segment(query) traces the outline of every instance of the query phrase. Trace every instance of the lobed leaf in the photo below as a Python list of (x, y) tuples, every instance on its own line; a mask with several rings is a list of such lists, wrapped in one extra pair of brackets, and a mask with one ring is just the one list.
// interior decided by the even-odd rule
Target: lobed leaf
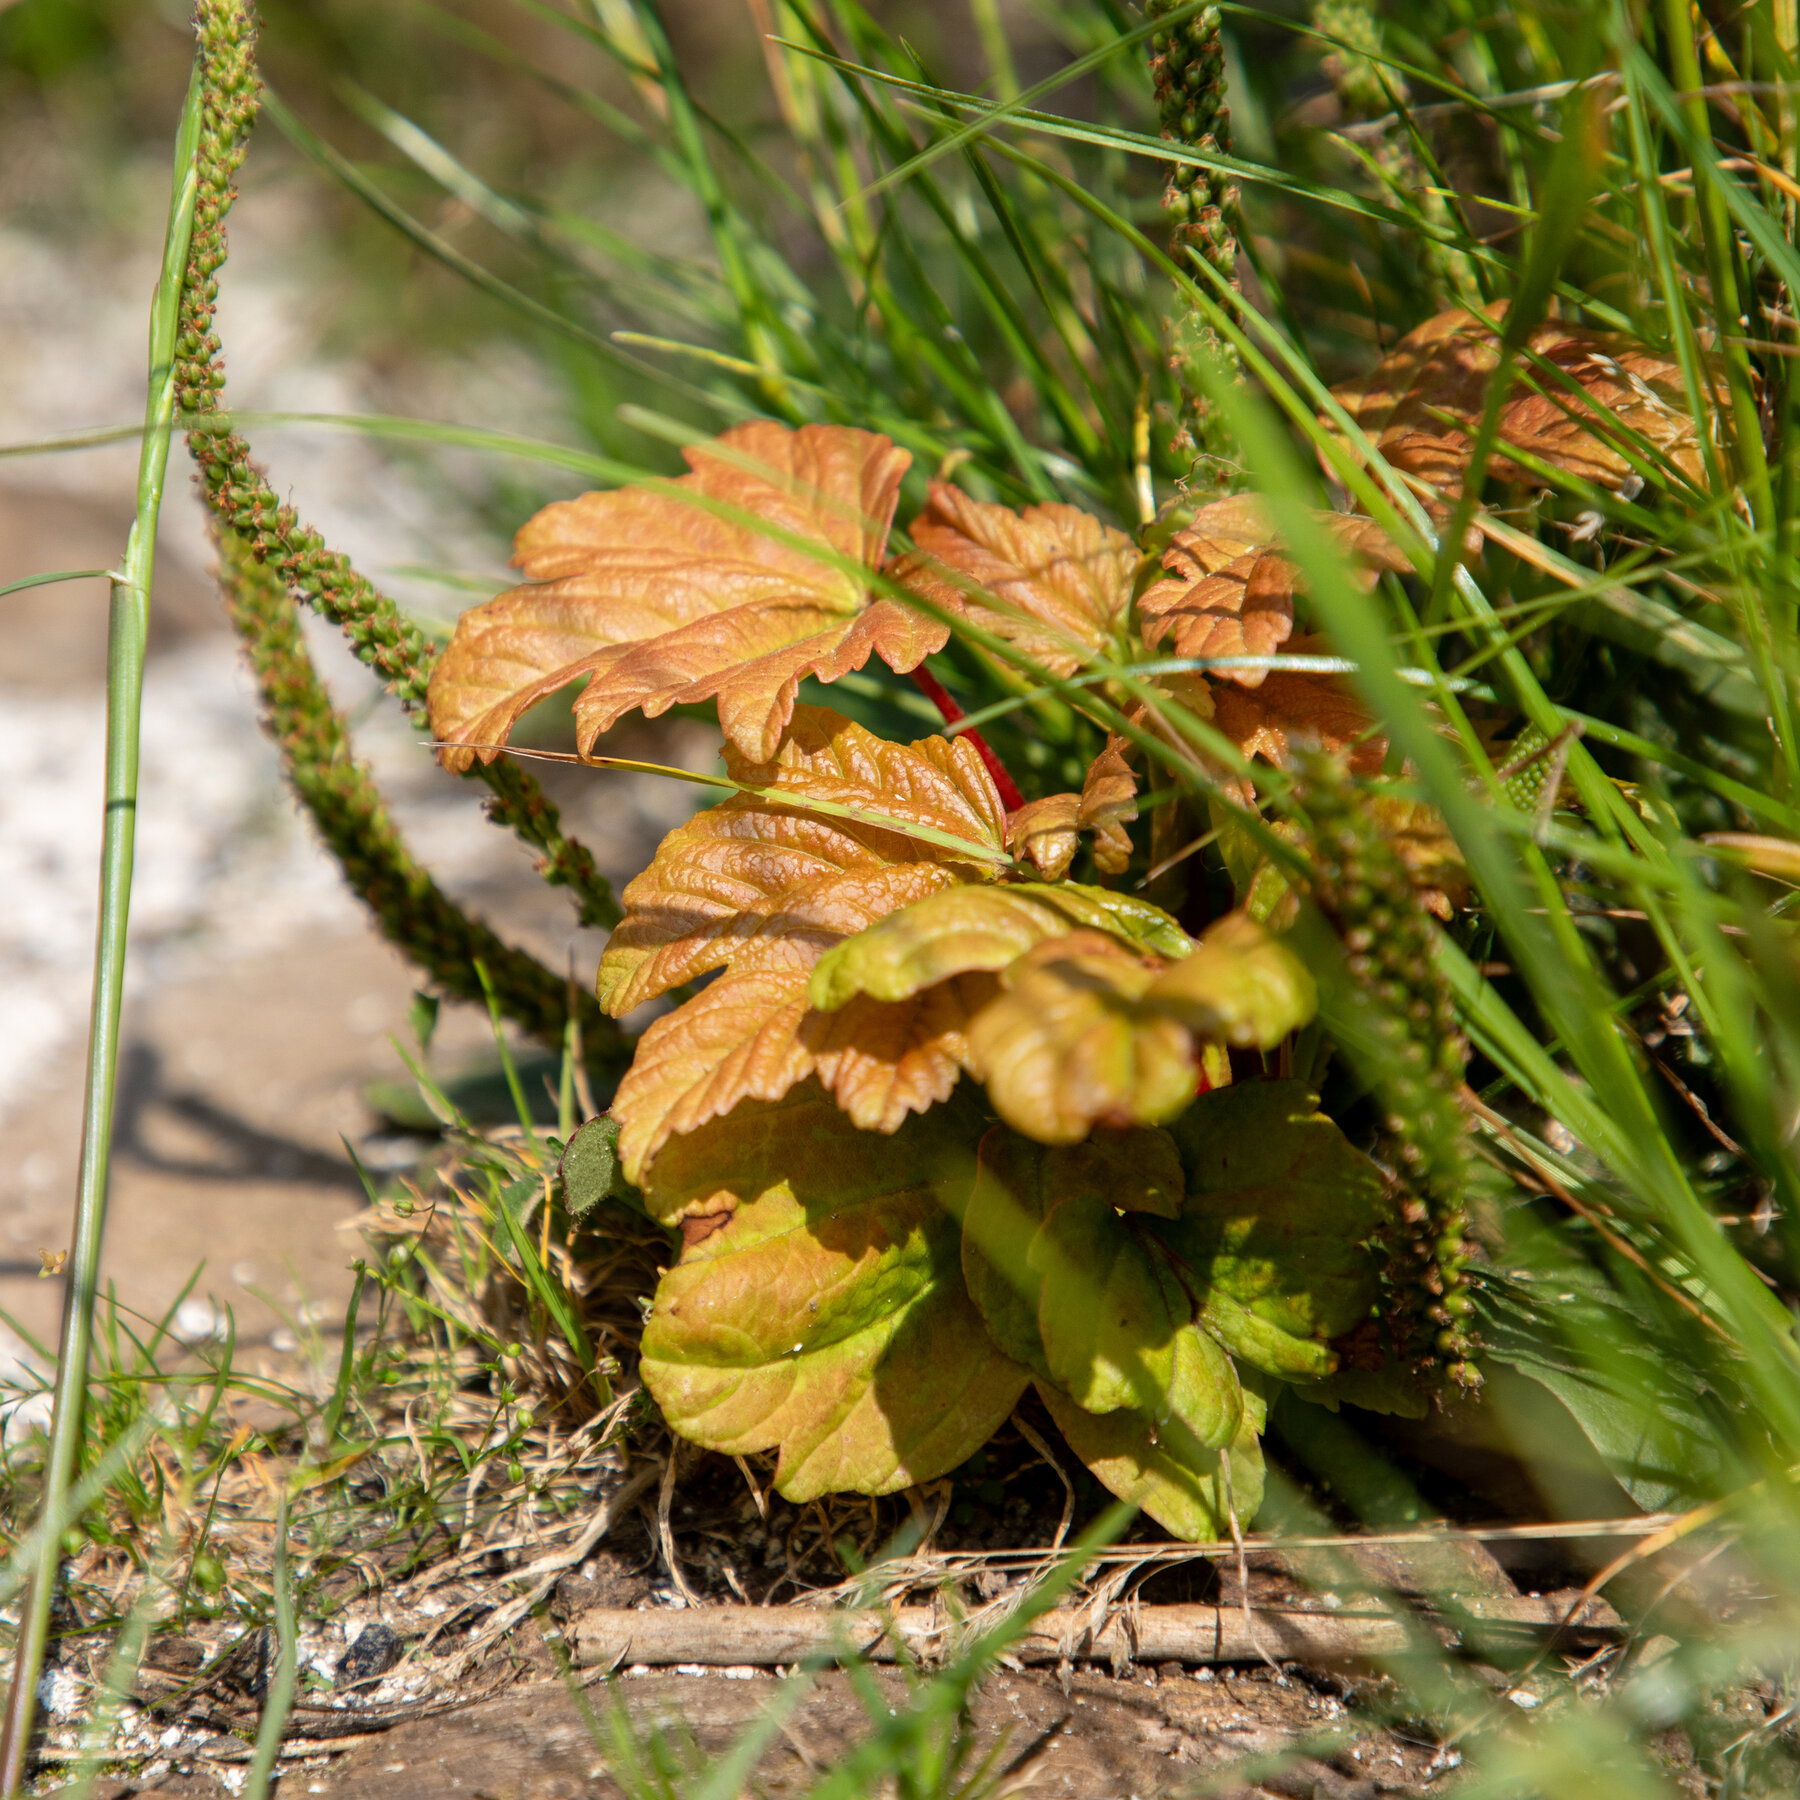
[[(1238, 495), (1201, 507), (1192, 524), (1173, 535), (1162, 559), (1169, 573), (1142, 593), (1136, 606), (1146, 643), (1183, 657), (1265, 656), (1276, 652), (1292, 635), (1299, 570), (1281, 551), (1263, 505), (1253, 496)], [(1369, 518), (1326, 513), (1318, 518), (1366, 583), (1373, 584), (1380, 566), (1404, 572), (1411, 565), (1387, 536)], [(1261, 669), (1232, 669), (1213, 672), (1216, 679), (1252, 689), (1262, 685), (1269, 672)]]
[[(1633, 492), (1641, 477), (1636, 463), (1661, 458), (1695, 486), (1706, 485), (1701, 435), (1688, 407), (1679, 365), (1671, 358), (1624, 337), (1553, 319), (1538, 326), (1527, 339), (1528, 351), (1571, 379), (1574, 392), (1522, 360), (1516, 388), (1502, 405), (1497, 441), (1582, 481)], [(1332, 392), (1393, 468), (1417, 477), (1448, 499), (1459, 495), (1490, 380), (1499, 360), (1499, 333), (1493, 326), (1459, 309), (1429, 319), (1400, 340), (1369, 375)], [(1497, 454), (1488, 471), (1498, 480), (1542, 485), (1538, 472)], [(1724, 372), (1716, 362), (1709, 368), (1710, 400), (1721, 409), (1728, 403)], [(1643, 439), (1636, 461), (1625, 451)], [(1488, 310), (1502, 317), (1504, 302)]]
[(727, 972), (678, 1009), (649, 1025), (614, 1099), (613, 1114), (622, 1122), (619, 1143), (626, 1178), (637, 1183), (671, 1136), (686, 1134), (748, 1100), (775, 1101), (814, 1076), (858, 1129), (893, 1134), (909, 1116), (949, 1098), (967, 1061), (966, 1027), (994, 992), (993, 978), (978, 974), (957, 977), (894, 1003), (859, 996), (839, 1011), (822, 1015), (809, 1006), (805, 970), (777, 969)]
[(952, 614), (969, 615), (1028, 654), (1053, 675), (1070, 675), (1082, 666), (1086, 653), (1114, 645), (1122, 637), (1139, 553), (1129, 537), (1079, 509), (1063, 504), (1033, 505), (1021, 511), (978, 501), (948, 483), (934, 482), (926, 509), (909, 528), (916, 551), (898, 561), (891, 572), (904, 586)]
[(1072, 793), (1058, 793), (1030, 802), (1014, 811), (1008, 822), (1008, 845), (1016, 857), (1028, 861), (1047, 882), (1059, 880), (1067, 873), (1077, 848), (1082, 797)]
[(880, 792), (883, 812), (946, 830), (1004, 854), (1004, 810), (976, 751), (964, 742), (934, 738), (909, 746), (890, 744), (826, 709), (800, 708), (777, 757), (759, 765), (726, 759), (733, 773), (764, 776), (794, 804), (744, 795), (702, 812), (665, 837), (652, 864), (623, 890), (625, 916), (608, 941), (597, 975), (601, 1005), (616, 1016), (713, 968), (807, 970), (831, 947), (922, 896), (979, 879), (993, 868), (886, 828), (801, 811), (809, 792), (830, 799)]
[(1155, 978), (1155, 967), (1099, 932), (1083, 931), (1039, 944), (1006, 970), (1003, 992), (971, 1022), (968, 1039), (972, 1070), (985, 1082), (994, 1109), (1013, 1128), (1046, 1144), (1069, 1144), (1084, 1138), (1095, 1124), (1118, 1126), (1161, 1123), (1175, 1116), (1193, 1096), (1199, 1069), (1189, 1031), (1172, 1019), (1144, 1016), (1138, 1003)]
[(577, 680), (586, 683), (574, 706), (580, 750), (633, 708), (654, 716), (677, 704), (716, 700), (725, 734), (743, 755), (762, 761), (774, 756), (803, 676), (831, 681), (879, 655), (899, 672), (914, 668), (947, 640), (946, 628), (890, 600), (873, 601), (863, 571), (879, 567), (909, 455), (882, 436), (840, 426), (808, 425), (796, 430), (757, 420), (685, 451), (691, 472), (673, 482), (592, 493), (543, 509), (517, 534), (514, 559), (529, 581), (464, 614), (431, 677), (429, 700), (433, 731), (447, 745), (446, 764), (465, 769), (476, 755), (489, 760), (532, 704)]
[(614, 1097), (613, 1112), (621, 1124), (619, 1147), (625, 1178), (642, 1186), (646, 1168), (672, 1135), (685, 1134), (733, 1110), (743, 1100), (778, 1101), (815, 1071), (815, 1057), (798, 1035), (808, 1009), (805, 969), (777, 968), (727, 972), (678, 1009), (652, 1022), (640, 1038), (631, 1064)]
[(1244, 1360), (1280, 1376), (1330, 1372), (1331, 1363), (1318, 1351), (1363, 1320), (1376, 1296), (1376, 1262), (1369, 1242), (1389, 1219), (1381, 1173), (1317, 1107), (1316, 1096), (1297, 1081), (1241, 1083), (1203, 1096), (1172, 1125), (1189, 1184), (1181, 1218), (1162, 1232), (1180, 1259), (1205, 1321)]
[(647, 1197), (658, 1216), (681, 1212), (702, 1194), (718, 1227), (691, 1242), (661, 1281), (643, 1333), (640, 1365), (646, 1385), (672, 1427), (694, 1442), (733, 1455), (779, 1448), (776, 1488), (795, 1502), (842, 1490), (878, 1494), (937, 1478), (968, 1458), (1009, 1415), (1029, 1375), (997, 1351), (962, 1286), (956, 1224), (939, 1202), (958, 1181), (955, 1137), (932, 1117), (912, 1122), (898, 1143), (860, 1132), (817, 1090), (803, 1090), (778, 1108), (748, 1109), (722, 1129), (680, 1140), (681, 1167), (672, 1187), (659, 1169)]
[(1032, 1238), (1025, 1260), (1038, 1277), (1038, 1328), (1051, 1378), (1076, 1404), (1092, 1414), (1133, 1408), (1159, 1417), (1176, 1380), (1175, 1334), (1191, 1320), (1192, 1310), (1182, 1293), (1163, 1282), (1145, 1247), (1101, 1193), (1088, 1190), (1055, 1204)]
[(1129, 741), (1116, 734), (1109, 734), (1105, 745), (1088, 770), (1080, 797), (1077, 818), (1078, 827), (1094, 832), (1093, 855), (1096, 867), (1104, 874), (1121, 874), (1129, 865), (1133, 845), (1125, 827), (1138, 817), (1136, 776), (1127, 760)]
[(820, 804), (854, 808), (960, 839), (974, 846), (982, 863), (1004, 864), (1009, 829), (1006, 809), (978, 749), (967, 738), (934, 736), (900, 746), (827, 709), (801, 706), (795, 712), (772, 759), (749, 762), (728, 745), (724, 756), (731, 778), (804, 807)]
[(1244, 912), (1232, 912), (1204, 932), (1191, 955), (1161, 973), (1145, 993), (1145, 1009), (1179, 1020), (1198, 1036), (1243, 1048), (1269, 1049), (1310, 1021), (1317, 1007), (1317, 988), (1310, 971), (1289, 945)]
[[(1223, 682), (1213, 688), (1212, 724), (1250, 759), (1260, 758), (1280, 768), (1290, 765), (1297, 744), (1314, 744), (1333, 754), (1342, 754), (1353, 773), (1372, 776), (1380, 773), (1386, 757), (1387, 741), (1376, 732), (1375, 722), (1351, 690), (1333, 676), (1273, 670), (1255, 689)], [(1320, 647), (1311, 640), (1295, 640), (1294, 649)]]
[(1242, 1387), (1229, 1357), (1207, 1333), (1192, 1325), (1177, 1333), (1168, 1415), (1159, 1421), (1144, 1412), (1122, 1409), (1099, 1415), (1084, 1410), (1053, 1387), (1040, 1381), (1037, 1389), (1070, 1448), (1104, 1486), (1120, 1498), (1137, 1505), (1173, 1535), (1195, 1542), (1224, 1538), (1234, 1522), (1240, 1526), (1252, 1518), (1262, 1498), (1263, 1462), (1258, 1437), (1265, 1413), (1260, 1399)]
[(1185, 1297), (1157, 1273), (1142, 1244), (1115, 1210), (1173, 1219), (1178, 1213), (1185, 1182), (1174, 1142), (1161, 1130), (1099, 1131), (1081, 1145), (1048, 1147), (996, 1126), (980, 1140), (976, 1175), (962, 1218), (962, 1267), (970, 1294), (1000, 1348), (1095, 1411), (1136, 1404), (1155, 1414), (1173, 1377), (1171, 1338), (1193, 1312)]
[(813, 1054), (820, 1079), (852, 1122), (867, 1132), (893, 1133), (907, 1116), (947, 1099), (969, 1060), (967, 1028), (996, 992), (993, 977), (980, 972), (958, 975), (903, 1000), (883, 1003), (861, 995), (833, 1013), (810, 1012), (801, 1032)]
[(1152, 904), (1109, 890), (1065, 882), (1054, 884), (965, 885), (935, 893), (902, 908), (821, 957), (812, 975), (812, 1002), (822, 1010), (832, 1010), (859, 993), (896, 1001), (959, 972), (1005, 969), (1034, 946), (1081, 929), (1104, 933), (1118, 945), (1181, 956), (1191, 945), (1174, 921)]

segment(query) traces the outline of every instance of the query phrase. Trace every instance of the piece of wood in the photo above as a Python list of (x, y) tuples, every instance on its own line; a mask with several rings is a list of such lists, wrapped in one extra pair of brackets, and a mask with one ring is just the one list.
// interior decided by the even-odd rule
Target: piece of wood
[[(1082, 1609), (1059, 1608), (1039, 1618), (1007, 1653), (1026, 1665), (1076, 1661), (1213, 1664), (1259, 1661), (1265, 1656), (1315, 1666), (1336, 1666), (1400, 1653), (1416, 1642), (1422, 1621), (1381, 1609), (1304, 1607), (1243, 1609), (1208, 1605), (1165, 1605), (1118, 1609), (1096, 1630)], [(873, 1661), (896, 1661), (896, 1636), (912, 1654), (928, 1660), (950, 1650), (956, 1629), (938, 1607), (906, 1605), (887, 1612), (723, 1605), (697, 1608), (594, 1609), (578, 1617), (569, 1628), (576, 1662), (590, 1666), (770, 1666), (859, 1654)], [(1471, 1621), (1469, 1632), (1522, 1644), (1561, 1624), (1573, 1597), (1470, 1598), (1460, 1609)], [(1573, 1646), (1616, 1635), (1620, 1621), (1604, 1602), (1590, 1602), (1562, 1635)]]

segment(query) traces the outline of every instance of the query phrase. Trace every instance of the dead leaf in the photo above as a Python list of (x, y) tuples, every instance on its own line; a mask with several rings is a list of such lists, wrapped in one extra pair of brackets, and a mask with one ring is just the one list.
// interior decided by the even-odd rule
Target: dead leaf
[[(863, 572), (880, 566), (908, 455), (884, 437), (843, 427), (752, 422), (685, 451), (692, 472), (673, 483), (592, 493), (544, 509), (517, 534), (514, 559), (530, 582), (464, 614), (430, 681), (433, 732), (450, 745), (503, 745), (521, 715), (540, 699), (579, 680), (587, 683), (575, 702), (578, 747), (586, 754), (597, 736), (634, 707), (654, 717), (675, 704), (716, 700), (725, 733), (743, 754), (758, 761), (772, 757), (805, 674), (831, 681), (878, 654), (898, 671), (910, 670), (947, 640), (945, 628), (891, 601), (873, 601)], [(446, 764), (462, 769), (486, 749), (445, 751)]]
[(713, 968), (808, 970), (823, 952), (914, 899), (997, 872), (996, 865), (959, 860), (952, 852), (887, 829), (801, 811), (813, 780), (823, 798), (875, 794), (883, 811), (989, 846), (1004, 859), (1004, 810), (976, 751), (962, 740), (928, 739), (911, 746), (892, 744), (825, 709), (800, 708), (776, 758), (757, 765), (726, 757), (733, 776), (760, 775), (793, 797), (792, 805), (743, 795), (699, 814), (665, 838), (651, 865), (624, 889), (625, 916), (610, 938), (600, 963), (598, 989), (602, 1005), (616, 1016)]
[(933, 483), (927, 508), (910, 526), (915, 552), (897, 561), (892, 572), (910, 590), (953, 613), (971, 616), (1058, 675), (1073, 673), (1085, 660), (1083, 653), (1114, 644), (1122, 633), (1139, 554), (1129, 537), (1077, 508), (1059, 504), (1033, 505), (1021, 511), (977, 501), (948, 483)]

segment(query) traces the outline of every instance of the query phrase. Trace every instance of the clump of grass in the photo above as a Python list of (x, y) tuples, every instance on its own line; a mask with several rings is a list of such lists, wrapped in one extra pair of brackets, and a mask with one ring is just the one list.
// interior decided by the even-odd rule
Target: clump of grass
[[(1319, 6), (1309, 24), (1190, 6), (1140, 26), (1101, 4), (1060, 9), (1046, 27), (1083, 89), (1019, 89), (1003, 58), (966, 92), (857, 6), (786, 3), (765, 46), (781, 131), (751, 133), (694, 80), (650, 7), (549, 9), (546, 27), (614, 58), (638, 96), (634, 118), (509, 51), (522, 77), (661, 158), (707, 238), (698, 255), (641, 244), (482, 178), (468, 153), (376, 97), (359, 108), (410, 166), (369, 173), (280, 106), (281, 128), (426, 256), (472, 280), (572, 387), (582, 451), (445, 427), (436, 438), (611, 481), (663, 467), (668, 446), (751, 414), (878, 428), (985, 499), (1075, 502), (1164, 536), (1213, 482), (1263, 491), (1306, 574), (1313, 618), (1396, 747), (1389, 777), (1444, 819), (1471, 888), (1446, 930), (1420, 929), (1470, 1048), (1460, 1140), (1432, 1199), (1441, 1252), (1446, 1354), (1500, 1371), (1480, 1405), (1547, 1508), (1559, 1474), (1546, 1433), (1581, 1434), (1625, 1496), (1667, 1518), (1611, 1564), (1576, 1571), (1627, 1615), (1627, 1641), (1593, 1660), (1421, 1637), (1361, 1705), (1430, 1737), (1466, 1793), (1574, 1795), (1602, 1777), (1632, 1794), (1782, 1792), (1794, 1785), (1795, 1469), (1800, 1453), (1795, 1115), (1800, 1023), (1790, 930), (1800, 834), (1793, 539), (1795, 29), (1786, 11), (1476, 15), (1456, 0), (1389, 10)], [(283, 1495), (295, 1608), (316, 1617), (358, 1556), (391, 1557), (401, 1580), (571, 1538), (595, 1483), (671, 1448), (630, 1384), (634, 1322), (665, 1240), (619, 1204), (578, 1222), (552, 1173), (574, 1112), (499, 1135), (472, 1132), (437, 1093), (454, 1148), (435, 1179), (376, 1188), (359, 1309), (319, 1390), (269, 1389), (281, 1421), (233, 1426), (226, 1363), (169, 1374), (112, 1345), (96, 1372), (74, 1604), (118, 1627), (147, 1593), (185, 1630), (207, 1609), (247, 1637), (278, 1613), (273, 1524)], [(1072, 683), (965, 631), (945, 657), (945, 682), (1031, 795), (1074, 786), (1109, 728), (1136, 744), (1190, 903), (1202, 912), (1231, 892), (1226, 846), (1197, 826), (1222, 791), (1205, 722), (1167, 706), (1160, 735), (1126, 713), (1155, 701), (1154, 672), (1096, 660)], [(1529, 337), (1552, 312), (1656, 347), (1702, 428), (1698, 476), (1624, 423), (1599, 424), (1632, 476), (1599, 482), (1539, 460), (1526, 481), (1484, 482), (1508, 391), (1580, 405)], [(1265, 1519), (1318, 1534), (1481, 1509), (1491, 1497), (1430, 1461), (1472, 1423), (1454, 1406), (1408, 1437), (1385, 1410), (1406, 1397), (1345, 1386), (1342, 1413), (1276, 1410), (1284, 1461)], [(1460, 495), (1424, 488), (1366, 437), (1330, 392), (1449, 297), (1507, 305)], [(890, 1782), (946, 1792), (966, 1776), (950, 1754), (919, 1778), (915, 1732), (953, 1716), (983, 1663), (922, 1681), (914, 1705), (820, 1791)], [(1350, 581), (1307, 508), (1347, 496), (1413, 550), (1411, 576)], [(1373, 1072), (1310, 1044), (1328, 1110), (1377, 1154), (1400, 1154), (1420, 1118), (1386, 1126)], [(807, 1522), (799, 1578), (868, 1559), (899, 1521), (851, 1502)], [(1274, 780), (1260, 850), (1300, 882), (1308, 800)], [(691, 1758), (616, 1738), (612, 1757), (647, 1792), (698, 1791)], [(482, 222), (479, 256), (425, 223), (400, 185), (428, 181)], [(1154, 33), (1187, 32), (1208, 114), (1189, 130)], [(911, 697), (875, 672), (832, 691), (899, 732)], [(1209, 423), (1203, 479), (1182, 429), (1198, 387)], [(1163, 247), (1164, 189), (1202, 233)], [(666, 1509), (644, 1540), (679, 1580)], [(1145, 41), (1166, 87), (1154, 112)]]

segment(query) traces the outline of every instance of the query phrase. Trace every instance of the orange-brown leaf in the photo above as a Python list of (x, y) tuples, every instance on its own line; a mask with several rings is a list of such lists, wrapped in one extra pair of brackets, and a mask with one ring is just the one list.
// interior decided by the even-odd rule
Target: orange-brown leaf
[[(1578, 395), (1524, 358), (1499, 418), (1499, 441), (1582, 480), (1615, 488), (1632, 484), (1637, 472), (1620, 445), (1630, 440), (1606, 428), (1609, 418), (1637, 434), (1695, 485), (1705, 482), (1701, 438), (1687, 406), (1679, 368), (1671, 359), (1631, 340), (1560, 321), (1546, 321), (1529, 334), (1529, 350), (1571, 378), (1583, 392)], [(1459, 494), (1489, 381), (1498, 363), (1498, 334), (1491, 325), (1456, 309), (1427, 321), (1403, 338), (1368, 376), (1333, 392), (1391, 465), (1419, 478), (1449, 499)], [(1537, 482), (1540, 477), (1501, 454), (1491, 461), (1490, 473), (1502, 481)], [(1715, 367), (1707, 374), (1715, 407), (1724, 404), (1723, 374)]]
[(1133, 846), (1125, 827), (1138, 817), (1136, 775), (1128, 760), (1130, 741), (1117, 734), (1109, 734), (1105, 745), (1088, 770), (1079, 802), (1077, 824), (1094, 833), (1093, 854), (1096, 867), (1105, 874), (1120, 874), (1129, 864)]
[(612, 1113), (620, 1122), (619, 1153), (626, 1179), (639, 1186), (664, 1144), (732, 1111), (742, 1100), (779, 1101), (808, 1077), (815, 1077), (857, 1128), (891, 1135), (908, 1117), (948, 1098), (967, 1063), (967, 1023), (996, 992), (995, 978), (980, 973), (956, 977), (899, 1002), (883, 1002), (861, 994), (840, 1010), (824, 1014), (809, 1009), (805, 970), (763, 969), (724, 973), (694, 998), (650, 1024), (614, 1099)]
[(896, 1131), (910, 1112), (921, 1112), (948, 1098), (968, 1060), (967, 1026), (998, 990), (993, 976), (978, 972), (955, 976), (902, 1001), (883, 1002), (861, 994), (833, 1013), (809, 1013), (801, 1028), (801, 1036), (814, 1055), (820, 1080), (858, 1128), (885, 1133)]
[(1462, 852), (1441, 814), (1427, 802), (1374, 792), (1368, 795), (1369, 810), (1414, 882), (1421, 905), (1447, 923), (1468, 893), (1469, 873)]
[(916, 552), (897, 562), (894, 573), (908, 588), (951, 612), (970, 615), (1059, 675), (1080, 667), (1085, 651), (1101, 648), (1118, 638), (1130, 599), (1137, 552), (1129, 537), (1077, 508), (1059, 504), (1034, 505), (1020, 512), (975, 500), (948, 483), (933, 483), (927, 508), (910, 526)]
[[(899, 670), (911, 668), (945, 641), (944, 629), (889, 602), (871, 607), (867, 581), (856, 571), (879, 567), (908, 455), (884, 437), (839, 426), (786, 427), (755, 421), (686, 451), (691, 473), (669, 484), (592, 493), (545, 508), (518, 533), (514, 558), (529, 582), (464, 615), (431, 680), (432, 729), (451, 745), (494, 746), (505, 742), (517, 720), (537, 700), (580, 679), (588, 683), (574, 705), (581, 749), (634, 706), (655, 714), (678, 702), (718, 699), (728, 735), (748, 756), (772, 756), (803, 674), (830, 680), (878, 654)], [(448, 751), (444, 760), (459, 768), (488, 751)], [(720, 516), (719, 506), (748, 518)]]
[(994, 862), (1004, 861), (1009, 836), (1005, 807), (977, 747), (965, 737), (929, 737), (904, 746), (893, 743), (824, 708), (798, 707), (772, 760), (747, 761), (728, 746), (725, 759), (731, 778), (751, 786), (777, 789), (801, 805), (814, 800), (853, 807), (953, 835), (988, 849)]
[(1008, 844), (1015, 854), (1026, 858), (1046, 881), (1058, 880), (1067, 872), (1077, 847), (1081, 797), (1071, 793), (1059, 793), (1031, 802), (1011, 814), (1008, 825)]
[[(1235, 496), (1202, 508), (1192, 525), (1173, 536), (1162, 562), (1171, 573), (1151, 586), (1137, 602), (1146, 642), (1184, 657), (1266, 656), (1276, 652), (1292, 633), (1299, 570), (1280, 550), (1260, 505), (1250, 496)], [(1374, 522), (1355, 515), (1321, 514), (1319, 518), (1363, 580), (1373, 582), (1377, 565), (1401, 570), (1410, 566)], [(1216, 670), (1215, 676), (1249, 688), (1260, 685), (1268, 672), (1260, 669)]]
[(1349, 750), (1349, 765), (1357, 774), (1379, 774), (1387, 746), (1379, 735), (1367, 736), (1374, 722), (1355, 696), (1333, 676), (1275, 671), (1254, 691), (1223, 683), (1214, 688), (1213, 724), (1249, 758), (1260, 757), (1278, 766), (1287, 766), (1295, 743), (1312, 742), (1330, 751)]
[(1004, 811), (977, 753), (961, 740), (928, 739), (911, 747), (889, 743), (825, 709), (801, 709), (774, 765), (729, 765), (793, 793), (793, 806), (743, 795), (699, 814), (665, 838), (652, 864), (624, 890), (625, 915), (601, 958), (598, 986), (601, 1003), (615, 1016), (713, 968), (807, 970), (827, 948), (912, 901), (993, 869), (956, 860), (954, 853), (885, 828), (800, 811), (814, 782), (818, 797), (878, 806), (885, 813), (1003, 849)]
[(797, 1034), (808, 1009), (805, 969), (763, 969), (726, 973), (678, 1009), (654, 1021), (639, 1040), (633, 1060), (615, 1095), (612, 1112), (620, 1122), (619, 1153), (626, 1180), (641, 1187), (648, 1163), (671, 1136), (687, 1134), (746, 1099), (777, 1101), (814, 1071), (814, 1056)]

